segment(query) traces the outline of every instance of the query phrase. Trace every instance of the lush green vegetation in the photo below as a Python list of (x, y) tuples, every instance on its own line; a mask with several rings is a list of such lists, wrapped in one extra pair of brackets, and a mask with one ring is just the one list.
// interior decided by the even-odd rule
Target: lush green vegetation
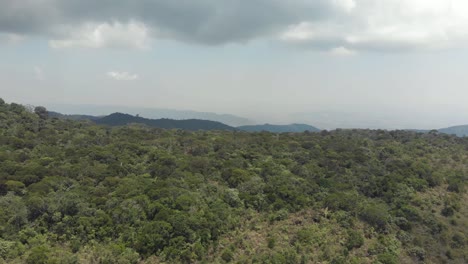
[(0, 99), (0, 262), (15, 263), (233, 263), (462, 263), (468, 262), (468, 216), (466, 183), (468, 172), (468, 139), (434, 133), (421, 134), (406, 131), (340, 130), (330, 132), (286, 134), (232, 132), (164, 130), (137, 125), (109, 128), (86, 122), (48, 118), (43, 108), (30, 111), (17, 104), (6, 104)]

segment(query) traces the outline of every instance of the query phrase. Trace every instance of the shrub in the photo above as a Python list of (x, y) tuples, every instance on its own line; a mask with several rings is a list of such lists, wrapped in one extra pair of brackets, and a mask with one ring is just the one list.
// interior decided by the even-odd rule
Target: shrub
[(388, 252), (380, 254), (377, 257), (377, 259), (380, 263), (385, 264), (398, 264), (398, 260), (396, 256), (395, 255)]
[(359, 232), (354, 230), (350, 230), (349, 232), (348, 230), (348, 238), (346, 243), (346, 247), (350, 250), (354, 248), (360, 248), (364, 243), (364, 239), (363, 235)]
[(371, 203), (365, 206), (360, 214), (363, 220), (365, 221), (376, 228), (376, 229), (381, 231), (385, 229), (388, 223), (389, 217), (388, 211), (388, 207), (384, 204), (376, 203)]
[(229, 249), (227, 249), (222, 253), (221, 257), (223, 261), (224, 260), (226, 262), (231, 262), (234, 256), (233, 252)]
[(419, 247), (415, 247), (408, 250), (408, 253), (412, 256), (416, 257), (418, 260), (423, 261), (426, 257), (426, 251), (422, 248)]

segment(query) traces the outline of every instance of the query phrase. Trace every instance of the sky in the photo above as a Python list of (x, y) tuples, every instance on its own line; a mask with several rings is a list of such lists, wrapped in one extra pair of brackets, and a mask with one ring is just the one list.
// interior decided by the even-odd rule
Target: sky
[(110, 105), (131, 107), (164, 108), (233, 114), (249, 118), (258, 122), (282, 123), (303, 122), (325, 128), (437, 128), (468, 123), (468, 2), (464, 0), (220, 0), (145, 0), (137, 1), (115, 0), (0, 0), (0, 97), (10, 102), (38, 105), (70, 104), (79, 105)]

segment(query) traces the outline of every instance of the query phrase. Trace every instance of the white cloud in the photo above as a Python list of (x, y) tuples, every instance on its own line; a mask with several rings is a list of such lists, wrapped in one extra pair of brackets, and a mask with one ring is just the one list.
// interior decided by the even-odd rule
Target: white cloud
[(347, 12), (351, 12), (356, 6), (356, 2), (353, 0), (334, 0), (332, 1), (338, 8), (342, 8), (342, 9)]
[(24, 40), (26, 38), (23, 36), (18, 34), (6, 33), (0, 33), (0, 43), (13, 44), (19, 43), (20, 42)]
[(341, 5), (346, 12), (333, 14), (320, 20), (306, 20), (290, 25), (285, 31), (280, 34), (280, 39), (289, 43), (298, 44), (316, 48), (345, 47), (354, 50), (429, 50), (465, 46), (468, 42), (468, 1), (464, 0), (356, 0), (352, 1), (334, 0), (335, 5)]
[(45, 74), (44, 73), (41, 67), (37, 66), (35, 66), (33, 67), (34, 73), (34, 75), (37, 80), (42, 81), (46, 80)]
[(330, 54), (336, 56), (353, 56), (357, 54), (357, 52), (355, 51), (342, 46), (334, 48), (329, 51)]
[(97, 24), (89, 23), (83, 25), (78, 28), (71, 28), (67, 26), (63, 26), (59, 31), (65, 32), (68, 31), (72, 31), (64, 37), (66, 38), (50, 40), (49, 45), (53, 48), (70, 48), (74, 47), (93, 48), (102, 48), (109, 47), (126, 48), (145, 49), (149, 48), (150, 40), (148, 29), (145, 24), (137, 22), (132, 22), (125, 24), (115, 22), (110, 24), (106, 23)]
[(130, 81), (139, 79), (139, 76), (136, 74), (132, 74), (128, 72), (123, 72), (111, 71), (107, 73), (108, 74), (106, 75), (115, 80), (124, 81)]

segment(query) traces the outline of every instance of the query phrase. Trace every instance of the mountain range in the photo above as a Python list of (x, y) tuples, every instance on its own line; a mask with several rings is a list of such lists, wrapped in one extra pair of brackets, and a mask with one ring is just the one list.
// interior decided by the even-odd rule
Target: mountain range
[(98, 124), (112, 126), (122, 126), (135, 123), (139, 124), (143, 124), (151, 127), (155, 127), (167, 129), (179, 129), (195, 131), (198, 130), (225, 130), (232, 131), (236, 130), (235, 128), (227, 125), (220, 122), (207, 120), (193, 119), (182, 120), (166, 119), (168, 118), (160, 119), (149, 119), (137, 116), (133, 116), (128, 114), (118, 113), (113, 113), (113, 114), (93, 120), (91, 120)]
[[(152, 119), (120, 113), (115, 113), (104, 116), (84, 115), (74, 114), (70, 115), (58, 113), (50, 110), (49, 115), (50, 117), (70, 119), (73, 120), (89, 120), (98, 124), (113, 126), (121, 126), (134, 123), (144, 124), (153, 127), (168, 129), (199, 130), (224, 130), (231, 131), (238, 130), (250, 132), (258, 132), (265, 131), (274, 133), (297, 132), (305, 132), (303, 131), (317, 132), (321, 130), (311, 125), (303, 124), (277, 125), (272, 124), (254, 125), (233, 126), (217, 121), (201, 119), (195, 119), (197, 118), (179, 120), (168, 118)], [(453, 134), (461, 137), (468, 136), (468, 125), (461, 125), (438, 129), (435, 129), (440, 133), (449, 134)], [(431, 130), (408, 129), (412, 131), (426, 133)]]
[(250, 132), (257, 132), (266, 131), (275, 133), (294, 132), (302, 132), (307, 131), (316, 132), (321, 131), (317, 128), (309, 125), (303, 124), (277, 125), (268, 124), (260, 125), (256, 125), (240, 126), (236, 127), (227, 125), (221, 122), (201, 119), (191, 119), (177, 120), (168, 118), (154, 119), (145, 118), (122, 113), (115, 113), (105, 116), (79, 115), (78, 114), (68, 115), (52, 111), (50, 111), (48, 116), (55, 118), (77, 120), (88, 120), (98, 124), (112, 126), (122, 126), (130, 124), (143, 124), (152, 127), (156, 127), (166, 129), (179, 129), (195, 131), (196, 130), (220, 130), (233, 131), (238, 130)]
[(455, 126), (441, 129), (437, 130), (441, 133), (450, 134), (454, 134), (460, 137), (468, 136), (468, 125), (463, 125), (459, 126)]
[(88, 117), (91, 116), (104, 116), (118, 112), (142, 116), (151, 119), (160, 119), (165, 118), (179, 120), (191, 119), (210, 120), (220, 122), (232, 126), (252, 125), (256, 123), (247, 118), (229, 114), (221, 114), (210, 112), (203, 112), (188, 110), (180, 110), (160, 108), (133, 107), (123, 106), (97, 105), (85, 105), (63, 104), (48, 104), (47, 109), (63, 114), (67, 114), (67, 117), (77, 116), (71, 114), (79, 113)]

